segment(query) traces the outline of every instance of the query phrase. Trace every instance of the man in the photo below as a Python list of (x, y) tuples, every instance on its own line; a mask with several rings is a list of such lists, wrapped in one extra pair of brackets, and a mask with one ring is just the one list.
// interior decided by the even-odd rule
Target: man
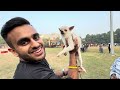
[[(13, 78), (16, 79), (61, 79), (63, 76), (68, 75), (69, 78), (74, 79), (78, 79), (78, 70), (76, 66), (77, 65), (76, 60), (75, 53), (76, 53), (75, 49), (69, 52), (70, 54), (69, 66), (68, 71), (54, 73), (52, 69), (50, 69), (49, 65), (46, 59), (45, 58), (46, 54), (44, 45), (42, 40), (39, 36), (39, 35), (35, 29), (30, 23), (29, 21), (21, 17), (15, 17), (6, 22), (2, 28), (1, 33), (1, 35), (6, 42), (9, 45), (10, 49), (8, 50), (16, 56), (19, 57), (20, 61), (19, 64), (18, 64)], [(76, 45), (77, 44), (77, 40), (75, 40)]]
[(103, 53), (103, 47), (102, 42), (99, 46), (99, 52), (102, 53)]

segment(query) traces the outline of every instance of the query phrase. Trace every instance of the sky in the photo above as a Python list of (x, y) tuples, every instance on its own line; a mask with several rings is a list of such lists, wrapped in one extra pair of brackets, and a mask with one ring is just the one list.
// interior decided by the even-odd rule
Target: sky
[[(6, 21), (10, 20), (12, 18), (17, 17), (21, 17), (25, 18), (30, 21), (30, 22), (38, 32), (40, 34), (47, 34), (58, 33), (59, 35), (59, 30), (58, 28), (65, 25), (66, 26), (75, 26), (74, 29), (74, 31), (77, 35), (82, 37), (83, 39), (88, 34), (95, 34), (108, 33), (106, 32), (110, 31), (110, 11), (0, 11), (0, 29), (4, 25)], [(120, 28), (120, 11), (112, 11), (113, 30), (114, 31), (118, 28)]]

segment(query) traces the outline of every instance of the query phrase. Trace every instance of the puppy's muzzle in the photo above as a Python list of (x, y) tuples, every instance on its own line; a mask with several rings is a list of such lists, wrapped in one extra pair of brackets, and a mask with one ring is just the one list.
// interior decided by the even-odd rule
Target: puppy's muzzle
[(60, 30), (61, 34), (64, 34), (64, 32)]

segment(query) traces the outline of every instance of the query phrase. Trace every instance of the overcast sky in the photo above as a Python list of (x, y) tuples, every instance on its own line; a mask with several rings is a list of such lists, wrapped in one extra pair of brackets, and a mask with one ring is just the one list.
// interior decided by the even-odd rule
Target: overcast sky
[[(30, 21), (33, 26), (35, 27), (38, 32), (38, 33), (43, 34), (59, 33), (58, 27), (59, 29), (59, 27), (64, 25), (69, 26), (75, 26), (74, 31), (77, 34), (83, 38), (88, 34), (99, 34), (108, 32), (110, 29), (110, 11), (0, 11), (0, 29), (4, 23), (10, 19), (14, 17), (21, 17), (25, 18)], [(113, 21), (113, 28), (114, 32), (117, 28), (120, 28), (120, 11), (112, 11)]]

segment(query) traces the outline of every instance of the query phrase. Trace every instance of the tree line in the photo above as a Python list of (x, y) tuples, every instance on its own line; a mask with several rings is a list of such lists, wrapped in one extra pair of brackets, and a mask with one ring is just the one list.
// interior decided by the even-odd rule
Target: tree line
[[(109, 32), (100, 34), (94, 34), (96, 35), (92, 34), (93, 35), (87, 34), (85, 38), (82, 39), (83, 44), (84, 43), (93, 44), (102, 44), (100, 43), (105, 44), (111, 43), (110, 42), (110, 30)], [(114, 36), (114, 43), (116, 43), (120, 44), (120, 28), (117, 28), (119, 29), (115, 29), (117, 30), (113, 32)]]
[[(87, 34), (85, 38), (82, 38), (83, 45), (84, 44), (102, 44), (100, 43), (105, 44), (111, 43), (110, 42), (110, 30), (109, 32), (100, 34), (94, 34), (96, 35), (92, 34), (93, 35)], [(113, 32), (114, 36), (114, 43), (116, 43), (120, 44), (120, 28), (117, 28), (119, 29), (115, 29), (117, 30)], [(0, 37), (0, 44), (5, 44), (5, 42), (1, 36)], [(44, 39), (44, 41), (45, 41), (45, 40)], [(59, 39), (59, 41), (60, 41), (60, 40)]]

